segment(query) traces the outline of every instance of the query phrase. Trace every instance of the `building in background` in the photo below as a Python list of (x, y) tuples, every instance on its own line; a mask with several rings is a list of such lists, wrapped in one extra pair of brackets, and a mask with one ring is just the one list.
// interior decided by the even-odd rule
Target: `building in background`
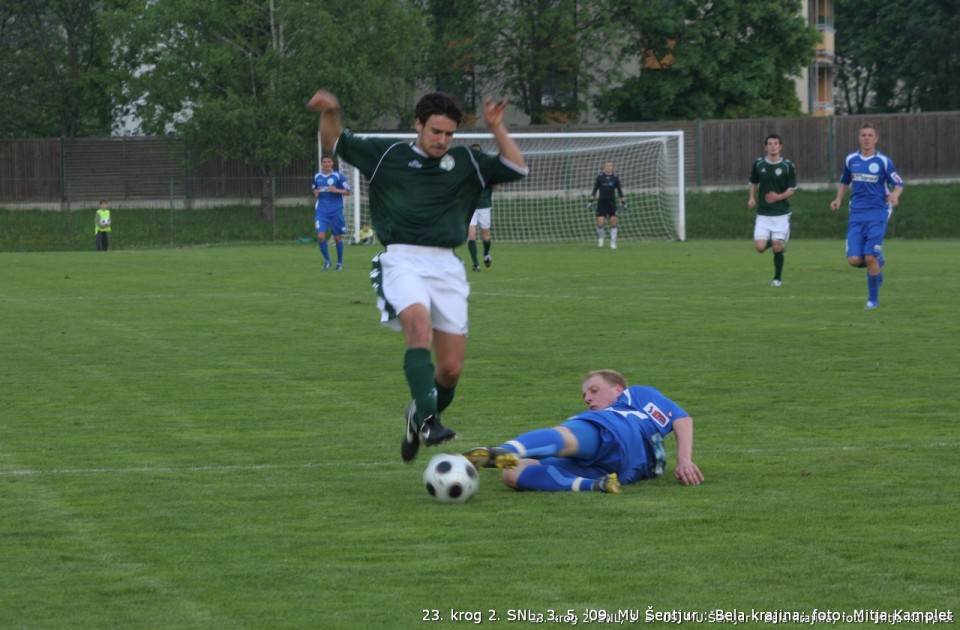
[(835, 51), (834, 0), (807, 0), (803, 6), (803, 13), (809, 24), (815, 26), (821, 34), (822, 40), (816, 47), (816, 55), (813, 62), (797, 81), (797, 95), (801, 102), (802, 112), (816, 116), (828, 116), (834, 114), (834, 69)]

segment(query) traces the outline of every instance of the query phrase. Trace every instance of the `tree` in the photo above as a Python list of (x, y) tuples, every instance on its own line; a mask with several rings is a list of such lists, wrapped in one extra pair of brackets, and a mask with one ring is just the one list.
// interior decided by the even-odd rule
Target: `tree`
[(126, 3), (121, 0), (108, 0), (93, 3), (88, 0), (4, 0), (0, 5), (0, 57), (4, 61), (0, 73), (0, 137), (71, 137), (110, 133), (115, 116), (120, 77), (112, 68), (112, 47), (114, 19)]
[(279, 170), (315, 147), (316, 118), (305, 111), (304, 104), (316, 88), (323, 87), (336, 92), (347, 106), (346, 119), (350, 124), (369, 125), (379, 116), (398, 112), (409, 99), (410, 85), (421, 70), (420, 44), (425, 38), (421, 17), (408, 3), (391, 0), (363, 0), (332, 2), (303, 0), (166, 0), (162, 2), (145, 1), (125, 47), (133, 77), (128, 97), (135, 105), (143, 130), (153, 134), (176, 133), (184, 137), (193, 159), (201, 162), (212, 157), (239, 158), (258, 169), (262, 178), (261, 215), (264, 220), (273, 220), (273, 179)]
[[(617, 76), (617, 64), (609, 59), (617, 47), (605, 0), (498, 0), (482, 3), (471, 0), (418, 0), (433, 32), (433, 45), (428, 52), (428, 69), (436, 88), (451, 92), (461, 98), (467, 109), (475, 111), (480, 108), (481, 92), (485, 90), (509, 97), (514, 105), (529, 116), (532, 124), (576, 122), (587, 108), (586, 94), (592, 87), (605, 85)], [(593, 66), (599, 62), (606, 68), (598, 73)]]
[(954, 2), (943, 0), (915, 0), (874, 2), (866, 12), (863, 4), (847, 0), (837, 0), (835, 7), (835, 24), (837, 31), (837, 75), (836, 108), (839, 113), (858, 114), (876, 112), (942, 111), (960, 109), (960, 15)]
[(625, 80), (621, 86), (605, 91), (594, 100), (601, 117), (611, 120), (642, 120), (755, 117), (795, 115), (800, 111), (793, 80), (814, 59), (814, 47), (820, 37), (818, 31), (803, 20), (800, 0), (773, 2), (766, 0), (715, 1), (711, 0), (615, 0), (615, 17), (624, 29), (626, 38), (633, 43), (639, 74)]

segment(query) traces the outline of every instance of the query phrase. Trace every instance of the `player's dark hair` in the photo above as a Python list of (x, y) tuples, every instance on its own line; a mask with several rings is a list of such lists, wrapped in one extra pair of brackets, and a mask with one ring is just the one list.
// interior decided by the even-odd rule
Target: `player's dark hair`
[(781, 147), (783, 143), (781, 137), (777, 134), (770, 134), (765, 138), (764, 145), (771, 139), (776, 139), (781, 145)]
[(430, 117), (434, 115), (439, 115), (447, 117), (455, 122), (459, 126), (463, 116), (463, 112), (455, 97), (448, 93), (444, 92), (433, 92), (424, 95), (417, 104), (415, 110), (415, 117), (421, 124), (425, 124)]

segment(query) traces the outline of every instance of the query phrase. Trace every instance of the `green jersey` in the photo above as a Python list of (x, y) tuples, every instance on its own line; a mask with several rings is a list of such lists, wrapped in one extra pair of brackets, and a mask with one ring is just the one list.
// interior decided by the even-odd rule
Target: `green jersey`
[(454, 248), (466, 242), (468, 225), (484, 188), (491, 184), (520, 180), (526, 173), (515, 169), (495, 156), (475, 152), (466, 146), (453, 146), (442, 158), (432, 158), (419, 151), (411, 141), (385, 138), (362, 138), (344, 129), (336, 145), (336, 153), (363, 173), (368, 181), (371, 218), (374, 230), (384, 245), (399, 244)]
[(770, 204), (765, 199), (766, 193), (771, 192), (782, 193), (789, 189), (797, 189), (796, 172), (794, 164), (789, 160), (782, 158), (779, 162), (771, 163), (763, 157), (756, 160), (753, 165), (749, 181), (753, 185), (758, 185), (757, 215), (778, 216), (790, 214), (790, 208), (788, 200), (784, 199)]
[(488, 186), (484, 187), (477, 202), (476, 209), (483, 209), (492, 208), (492, 196), (493, 190), (492, 186)]

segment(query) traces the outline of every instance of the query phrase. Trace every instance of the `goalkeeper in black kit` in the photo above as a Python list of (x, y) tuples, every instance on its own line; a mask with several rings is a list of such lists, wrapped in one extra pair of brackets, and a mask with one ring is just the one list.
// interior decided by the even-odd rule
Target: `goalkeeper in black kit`
[(595, 204), (597, 223), (598, 247), (603, 247), (605, 234), (604, 227), (607, 219), (609, 218), (610, 232), (610, 249), (617, 249), (617, 196), (622, 208), (626, 209), (626, 202), (619, 178), (614, 172), (614, 165), (612, 161), (606, 161), (602, 172), (596, 178), (591, 195), (591, 207)]

